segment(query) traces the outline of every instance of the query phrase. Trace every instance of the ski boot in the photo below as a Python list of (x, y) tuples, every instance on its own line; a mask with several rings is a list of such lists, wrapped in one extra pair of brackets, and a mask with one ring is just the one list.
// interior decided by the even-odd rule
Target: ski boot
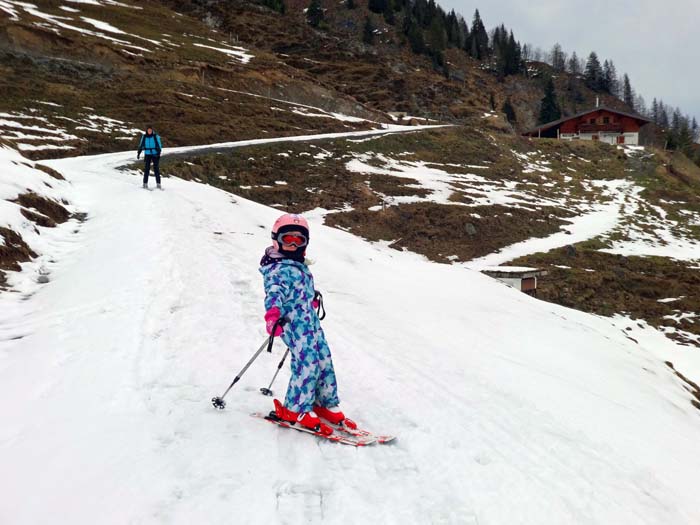
[(357, 424), (350, 419), (346, 418), (341, 410), (337, 407), (328, 407), (328, 408), (315, 405), (314, 407), (314, 411), (319, 417), (324, 419), (334, 425), (339, 426), (344, 426), (350, 429), (357, 429)]
[(325, 435), (330, 435), (334, 432), (329, 426), (321, 422), (319, 418), (314, 412), (298, 413), (292, 411), (283, 406), (283, 404), (275, 398), (274, 403), (276, 417), (284, 421), (294, 424), (298, 423), (302, 426)]

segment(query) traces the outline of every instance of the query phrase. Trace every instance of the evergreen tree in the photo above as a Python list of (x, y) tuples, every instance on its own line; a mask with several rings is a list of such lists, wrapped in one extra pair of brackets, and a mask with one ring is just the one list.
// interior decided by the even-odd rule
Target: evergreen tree
[(578, 57), (575, 51), (574, 51), (571, 56), (567, 63), (567, 70), (571, 75), (578, 76), (582, 74), (582, 70), (580, 67), (580, 62)]
[(428, 43), (431, 50), (436, 53), (441, 53), (447, 46), (447, 36), (444, 25), (444, 20), (437, 16), (432, 19), (428, 34)]
[(454, 47), (461, 47), (459, 43), (459, 27), (457, 15), (455, 13), (452, 9), (448, 15), (447, 14), (445, 27), (446, 27), (448, 45)]
[(673, 113), (670, 127), (667, 133), (667, 144), (670, 149), (677, 149), (680, 144), (679, 138), (681, 127), (681, 115), (680, 111), (677, 107)]
[(693, 141), (693, 142), (697, 142), (696, 143), (700, 141), (700, 128), (697, 121), (695, 117), (692, 118), (691, 130)]
[(489, 43), (489, 37), (479, 13), (478, 8), (474, 15), (471, 32), (472, 40), (471, 53), (472, 57), (478, 60), (483, 60), (488, 57)]
[(386, 10), (388, 2), (387, 0), (368, 0), (368, 9), (373, 12), (378, 14), (382, 14)]
[(508, 40), (507, 53), (507, 58), (506, 62), (507, 66), (507, 70), (506, 74), (508, 75), (521, 73), (525, 69), (523, 64), (522, 55), (522, 50), (519, 42), (517, 42), (511, 29)]
[(661, 100), (659, 103), (659, 120), (658, 124), (663, 130), (668, 130), (670, 126), (668, 114), (668, 110), (665, 104)]
[(423, 54), (426, 50), (423, 36), (423, 32), (414, 16), (407, 14), (404, 20), (404, 32), (406, 35), (413, 52), (417, 54)]
[(667, 139), (667, 145), (669, 149), (677, 149), (682, 151), (689, 155), (692, 154), (691, 147), (693, 140), (692, 128), (689, 117), (682, 115), (680, 108), (676, 108), (673, 113), (670, 129), (668, 130), (666, 135)]
[(428, 10), (428, 4), (426, 0), (414, 0), (412, 6), (411, 11), (412, 15), (415, 20), (416, 24), (423, 28), (427, 28)]
[(439, 11), (443, 10), (439, 9), (435, 1), (436, 0), (428, 0), (427, 7), (425, 25), (426, 29), (430, 27), (436, 17), (439, 16)]
[(691, 150), (691, 146), (694, 141), (690, 120), (688, 116), (683, 116), (681, 119), (680, 128), (678, 134), (678, 148), (688, 155), (692, 154)]
[(610, 80), (609, 76), (610, 66), (609, 61), (606, 59), (603, 64), (603, 74), (601, 78), (601, 91), (609, 93), (610, 91)]
[(313, 27), (317, 28), (323, 20), (324, 16), (323, 10), (321, 6), (320, 0), (311, 0), (309, 7), (308, 7), (306, 15), (308, 23)]
[(545, 86), (545, 94), (541, 101), (541, 106), (539, 115), (538, 124), (543, 124), (560, 119), (561, 117), (561, 111), (557, 101), (554, 83), (552, 78), (550, 77)]
[(262, 0), (262, 4), (269, 8), (284, 15), (286, 8), (285, 4), (283, 0)]
[(515, 124), (517, 121), (515, 111), (509, 98), (507, 98), (503, 105), (502, 110), (505, 115), (507, 120), (512, 124)]
[(373, 25), (369, 16), (368, 15), (365, 19), (363, 30), (363, 37), (362, 39), (365, 44), (372, 45), (374, 44), (374, 31), (375, 29)]
[(625, 72), (623, 79), (623, 102), (634, 110), (635, 106), (634, 101), (635, 103), (634, 95), (628, 75)]
[(588, 59), (584, 73), (584, 82), (587, 87), (595, 91), (601, 91), (603, 79), (603, 72), (598, 58), (596, 52), (591, 52)]
[(653, 100), (651, 110), (651, 119), (654, 123), (658, 125), (659, 123), (659, 106), (656, 97)]
[(496, 27), (492, 32), (490, 40), (491, 44), (490, 54), (494, 59), (492, 65), (496, 72), (497, 76), (501, 79), (506, 75), (506, 66), (505, 61), (506, 57), (507, 33), (505, 26), (501, 25)]
[(386, 23), (390, 25), (394, 25), (396, 21), (395, 17), (393, 4), (392, 0), (387, 0), (385, 4), (385, 8), (383, 12), (383, 17)]
[(447, 69), (443, 51), (446, 49), (448, 40), (445, 26), (446, 18), (442, 10), (438, 10), (436, 15), (433, 16), (428, 31), (428, 41), (429, 53), (433, 62), (433, 66), (437, 69), (441, 69), (447, 78), (449, 78), (449, 73)]
[(495, 70), (500, 80), (506, 76), (519, 73), (525, 69), (523, 64), (522, 51), (520, 44), (516, 41), (512, 31), (508, 32), (503, 24), (493, 30), (491, 38), (491, 57), (492, 55), (491, 65)]
[(459, 28), (461, 41), (459, 47), (466, 52), (469, 53), (470, 37), (470, 33), (469, 28), (465, 20), (460, 16), (459, 23)]
[(619, 92), (618, 84), (616, 68), (612, 60), (606, 60), (604, 64), (603, 71), (603, 77), (604, 91), (614, 96), (618, 96), (618, 90)]

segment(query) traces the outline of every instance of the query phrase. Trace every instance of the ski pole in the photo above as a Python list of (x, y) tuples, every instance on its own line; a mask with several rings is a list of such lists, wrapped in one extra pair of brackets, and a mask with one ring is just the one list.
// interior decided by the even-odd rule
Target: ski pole
[(268, 351), (271, 352), (274, 339), (277, 328), (282, 326), (286, 323), (287, 319), (282, 317), (283, 318), (278, 319), (272, 328), (269, 338), (267, 338), (244, 367), (236, 376), (233, 381), (222, 396), (216, 396), (211, 399), (212, 403), (215, 408), (222, 410), (224, 409), (226, 405), (224, 399), (223, 399), (235, 384), (240, 380), (243, 375), (263, 350), (267, 347)]
[(270, 383), (269, 387), (265, 388), (265, 387), (260, 388), (261, 394), (268, 396), (272, 396), (273, 394), (271, 387), (275, 380), (284, 363), (286, 358), (290, 351), (288, 347), (278, 365), (277, 370), (274, 375)]

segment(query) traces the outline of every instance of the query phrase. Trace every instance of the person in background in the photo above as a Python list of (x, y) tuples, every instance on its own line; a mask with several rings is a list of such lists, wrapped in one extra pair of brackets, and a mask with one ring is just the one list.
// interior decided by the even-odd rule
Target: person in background
[(147, 189), (151, 163), (153, 163), (154, 174), (156, 178), (157, 188), (162, 189), (161, 184), (161, 180), (159, 168), (159, 162), (162, 146), (160, 135), (156, 134), (152, 126), (147, 126), (146, 133), (141, 136), (138, 148), (137, 159), (139, 159), (143, 150), (145, 155), (144, 159), (145, 161), (143, 183), (143, 188)]

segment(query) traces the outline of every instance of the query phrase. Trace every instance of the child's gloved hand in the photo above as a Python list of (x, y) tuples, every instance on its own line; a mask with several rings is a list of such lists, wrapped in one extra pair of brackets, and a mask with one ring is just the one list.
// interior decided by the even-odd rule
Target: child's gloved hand
[[(281, 312), (279, 308), (275, 306), (269, 309), (266, 313), (264, 317), (266, 322), (266, 330), (269, 335), (273, 335), (272, 331), (275, 325), (281, 316)], [(276, 337), (281, 335), (283, 331), (282, 327), (278, 325), (275, 330), (274, 335)]]

